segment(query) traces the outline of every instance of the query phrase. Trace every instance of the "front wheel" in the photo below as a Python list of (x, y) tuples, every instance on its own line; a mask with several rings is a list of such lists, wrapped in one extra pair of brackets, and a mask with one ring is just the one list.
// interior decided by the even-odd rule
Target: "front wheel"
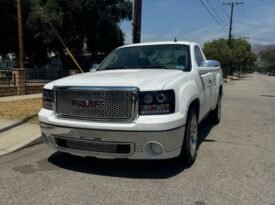
[(218, 98), (217, 104), (215, 109), (211, 112), (211, 117), (210, 115), (211, 119), (211, 122), (214, 124), (219, 124), (221, 119), (221, 95), (219, 95)]
[(198, 124), (197, 113), (195, 109), (194, 108), (190, 108), (190, 111), (189, 109), (187, 120), (185, 133), (184, 140), (181, 152), (180, 158), (183, 159), (184, 163), (188, 166), (191, 166), (194, 162), (196, 159), (197, 154), (198, 138)]

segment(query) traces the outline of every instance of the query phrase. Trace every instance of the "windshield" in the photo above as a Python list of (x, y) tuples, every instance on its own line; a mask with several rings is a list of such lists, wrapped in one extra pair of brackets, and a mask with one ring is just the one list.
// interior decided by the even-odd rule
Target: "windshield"
[(190, 50), (188, 45), (148, 45), (144, 46), (125, 47), (114, 50), (103, 62), (97, 70), (127, 69), (168, 69), (175, 70), (190, 71), (191, 67), (190, 58)]

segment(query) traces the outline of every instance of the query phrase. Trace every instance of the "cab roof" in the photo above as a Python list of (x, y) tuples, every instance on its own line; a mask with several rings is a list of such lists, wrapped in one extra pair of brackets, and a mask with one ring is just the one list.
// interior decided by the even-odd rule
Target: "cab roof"
[(130, 47), (143, 46), (158, 45), (174, 45), (172, 44), (177, 45), (188, 45), (190, 46), (192, 44), (196, 44), (195, 42), (181, 41), (161, 41), (157, 42), (150, 42), (142, 43), (130, 44), (119, 47), (120, 48)]

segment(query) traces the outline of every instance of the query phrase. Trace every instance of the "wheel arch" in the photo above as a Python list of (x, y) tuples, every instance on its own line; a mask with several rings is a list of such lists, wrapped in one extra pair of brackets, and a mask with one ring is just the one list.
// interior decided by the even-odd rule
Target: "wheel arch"
[(199, 119), (200, 109), (200, 102), (199, 98), (197, 98), (192, 101), (191, 102), (188, 108), (188, 113), (190, 109), (193, 108), (196, 110), (197, 118), (198, 119)]

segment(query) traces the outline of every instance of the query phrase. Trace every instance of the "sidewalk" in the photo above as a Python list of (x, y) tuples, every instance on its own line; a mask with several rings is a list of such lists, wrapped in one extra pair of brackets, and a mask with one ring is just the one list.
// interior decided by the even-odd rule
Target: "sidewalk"
[(38, 125), (17, 121), (2, 119), (0, 119), (0, 156), (6, 154), (13, 152), (17, 150), (33, 144), (36, 143), (42, 142), (41, 137), (40, 128)]
[[(6, 119), (0, 118), (0, 156), (6, 154), (10, 153), (30, 145), (37, 143), (42, 142), (41, 136), (40, 129), (39, 125), (29, 123), (25, 121), (8, 120)], [(19, 100), (41, 98), (42, 94), (40, 93), (41, 94), (36, 94), (16, 96), (0, 97), (0, 102), (9, 102)]]

